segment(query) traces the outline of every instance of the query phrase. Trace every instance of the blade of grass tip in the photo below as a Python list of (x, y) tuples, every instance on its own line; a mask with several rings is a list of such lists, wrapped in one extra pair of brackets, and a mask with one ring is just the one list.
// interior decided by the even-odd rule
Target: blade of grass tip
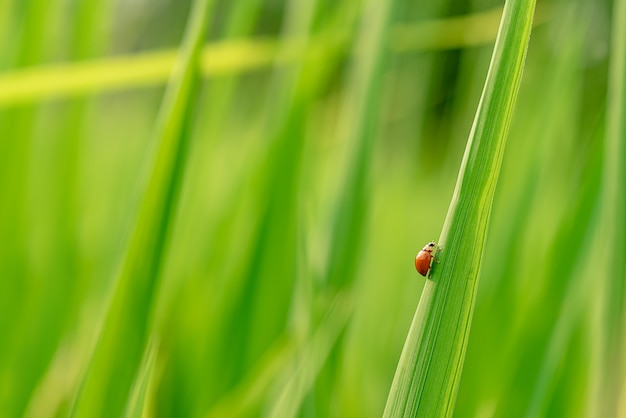
[(624, 189), (626, 182), (626, 46), (626, 0), (616, 0), (614, 4), (612, 41), (609, 69), (607, 109), (607, 130), (605, 142), (602, 207), (603, 230), (604, 242), (603, 248), (604, 256), (602, 261), (607, 267), (607, 273), (600, 285), (599, 309), (602, 313), (600, 327), (599, 356), (601, 364), (592, 402), (595, 408), (594, 416), (624, 416), (626, 412), (625, 352), (626, 292), (626, 223), (624, 217), (626, 210), (626, 197)]
[(475, 299), (483, 250), (492, 202), (503, 154), (507, 134), (521, 78), (532, 25), (535, 0), (510, 0), (506, 2), (488, 74), (462, 162), (456, 186), (440, 239), (441, 250), (437, 256), (441, 264), (435, 265), (425, 286), (399, 362), (384, 412), (385, 417), (427, 416), (452, 416), (465, 354)]
[(124, 418), (141, 418), (145, 415), (147, 400), (155, 366), (155, 361), (158, 348), (158, 341), (153, 339), (148, 344), (141, 366), (125, 411)]
[(128, 395), (144, 351), (153, 294), (157, 283), (165, 246), (184, 166), (184, 152), (188, 138), (188, 121), (192, 108), (192, 101), (195, 95), (194, 82), (197, 77), (199, 55), (207, 25), (210, 8), (213, 2), (209, 0), (196, 0), (191, 10), (181, 51), (161, 106), (156, 133), (156, 153), (151, 165), (149, 182), (138, 212), (136, 222), (115, 288), (99, 340), (72, 409), (71, 416), (78, 417), (120, 416), (127, 401)]

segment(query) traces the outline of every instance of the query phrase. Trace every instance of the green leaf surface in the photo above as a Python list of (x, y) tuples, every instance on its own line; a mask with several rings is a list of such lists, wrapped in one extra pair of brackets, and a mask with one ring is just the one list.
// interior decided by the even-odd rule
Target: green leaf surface
[(439, 242), (441, 249), (437, 255), (440, 264), (435, 264), (424, 289), (398, 365), (385, 410), (384, 417), (435, 417), (452, 415), (468, 340), (487, 228), (495, 189), (502, 160), (508, 130), (521, 78), (532, 25), (535, 4), (534, 0), (510, 0), (506, 3), (488, 74), (462, 162), (454, 193)]

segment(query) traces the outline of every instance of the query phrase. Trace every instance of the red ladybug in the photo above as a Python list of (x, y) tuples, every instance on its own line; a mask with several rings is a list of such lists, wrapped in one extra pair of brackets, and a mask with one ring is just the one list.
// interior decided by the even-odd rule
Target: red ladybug
[(433, 252), (437, 246), (436, 242), (430, 242), (421, 249), (415, 257), (415, 264), (416, 270), (422, 275), (426, 277), (430, 269), (433, 256)]

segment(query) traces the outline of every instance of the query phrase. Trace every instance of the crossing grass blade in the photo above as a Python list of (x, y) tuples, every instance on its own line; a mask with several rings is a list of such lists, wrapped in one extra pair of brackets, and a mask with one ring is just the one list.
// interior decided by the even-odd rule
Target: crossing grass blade
[(158, 282), (161, 267), (185, 162), (185, 151), (189, 136), (188, 125), (192, 111), (201, 45), (206, 31), (211, 0), (196, 0), (191, 10), (183, 45), (162, 103), (156, 134), (156, 153), (151, 168), (149, 182), (141, 203), (135, 225), (100, 336), (95, 351), (78, 392), (72, 412), (73, 417), (120, 416), (126, 404), (132, 383), (136, 376), (147, 339), (153, 295)]
[[(111, 57), (91, 61), (37, 66), (17, 71), (0, 73), (0, 106), (95, 92), (160, 85), (169, 78), (176, 56), (176, 51), (164, 50), (153, 52), (144, 52), (136, 55)], [(429, 50), (452, 49), (479, 45), (492, 41), (496, 32), (492, 29), (497, 26), (497, 17), (502, 13), (500, 9), (459, 18), (444, 19), (428, 22), (396, 25), (390, 29), (389, 44), (393, 52), (400, 53)], [(232, 76), (270, 66), (274, 64), (280, 48), (279, 42), (272, 38), (227, 39), (209, 44), (203, 49), (201, 61), (201, 72), (206, 77)], [(337, 30), (315, 36), (308, 54), (317, 57), (318, 62), (335, 53), (336, 48), (349, 49), (348, 33)], [(244, 9), (237, 7), (234, 12), (238, 14), (231, 22), (227, 36), (243, 33), (249, 28), (253, 5), (250, 1)], [(297, 40), (292, 40), (289, 54), (283, 56), (280, 61), (285, 64), (303, 61), (305, 52)], [(551, 9), (544, 6), (540, 22), (545, 21), (551, 14)], [(446, 35), (443, 40), (437, 35)]]
[(384, 417), (439, 416), (452, 416), (469, 334), (489, 216), (504, 150), (507, 133), (518, 91), (530, 36), (535, 4), (534, 0), (508, 0), (505, 6), (488, 74), (469, 138), (454, 193), (439, 242), (442, 248), (438, 255), (440, 263), (434, 266), (429, 280), (425, 286), (399, 362), (384, 413)]

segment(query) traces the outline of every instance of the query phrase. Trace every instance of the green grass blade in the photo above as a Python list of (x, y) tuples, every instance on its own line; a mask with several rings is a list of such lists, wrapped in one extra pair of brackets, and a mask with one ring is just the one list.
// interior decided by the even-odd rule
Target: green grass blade
[(184, 165), (184, 151), (189, 138), (188, 126), (195, 91), (194, 87), (197, 76), (200, 51), (207, 25), (211, 0), (197, 0), (191, 10), (183, 45), (162, 104), (156, 132), (156, 155), (152, 165), (149, 182), (138, 215), (112, 299), (98, 344), (77, 396), (72, 415), (76, 417), (120, 416), (126, 403), (129, 391), (137, 372), (145, 346), (154, 291), (157, 285), (168, 234)]
[(619, 416), (624, 414), (624, 401), (626, 394), (626, 382), (624, 378), (626, 363), (624, 356), (626, 345), (625, 333), (626, 313), (626, 260), (624, 256), (626, 252), (626, 222), (624, 216), (626, 209), (626, 195), (624, 189), (626, 182), (626, 80), (626, 1), (619, 0), (614, 3), (612, 46), (609, 72), (607, 106), (607, 130), (605, 142), (602, 207), (603, 264), (606, 269), (606, 274), (602, 283), (600, 301), (601, 316), (599, 349), (600, 365), (599, 374), (596, 378), (597, 384), (592, 402), (595, 416)]
[(435, 265), (430, 279), (426, 284), (400, 359), (385, 409), (384, 417), (398, 417), (417, 416), (431, 417), (452, 415), (468, 339), (487, 227), (507, 134), (521, 78), (532, 25), (535, 0), (510, 0), (506, 3), (489, 71), (466, 149), (452, 200), (440, 240), (442, 250), (438, 256), (441, 264)]

